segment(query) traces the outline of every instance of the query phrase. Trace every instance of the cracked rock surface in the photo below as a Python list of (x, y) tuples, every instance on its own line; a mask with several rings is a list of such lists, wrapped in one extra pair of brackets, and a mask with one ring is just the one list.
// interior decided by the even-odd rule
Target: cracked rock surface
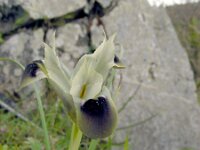
[[(119, 115), (119, 123), (118, 128), (122, 128), (134, 124), (132, 128), (117, 130), (114, 138), (116, 143), (120, 143), (124, 141), (128, 135), (130, 142), (130, 149), (143, 150), (181, 150), (185, 148), (190, 148), (193, 150), (198, 150), (200, 146), (200, 127), (200, 109), (198, 105), (195, 91), (196, 89), (190, 64), (186, 52), (180, 44), (170, 20), (164, 8), (158, 8), (150, 7), (146, 0), (121, 0), (113, 10), (102, 18), (109, 36), (110, 34), (117, 33), (116, 43), (121, 44), (124, 48), (123, 61), (127, 67), (123, 71), (123, 81), (121, 87), (120, 95), (117, 100), (117, 107), (120, 108), (128, 98), (132, 99), (125, 108)], [(43, 56), (43, 51), (40, 44), (43, 40), (44, 32), (41, 28), (33, 32), (25, 30), (11, 37), (4, 43), (0, 47), (0, 56), (14, 58), (20, 61), (24, 64), (28, 63)], [(56, 45), (58, 46), (59, 55), (66, 64), (72, 68), (77, 58), (88, 50), (87, 41), (86, 28), (82, 21), (76, 21), (65, 25), (57, 29)], [(21, 73), (16, 67), (8, 63), (0, 62), (0, 90), (6, 88), (12, 90), (18, 86), (18, 80)], [(91, 29), (92, 41), (96, 47), (102, 41), (103, 37), (102, 29), (94, 24)], [(53, 30), (48, 30), (47, 35), (47, 41), (50, 34)], [(42, 9), (49, 10), (51, 6), (47, 5)], [(67, 2), (61, 1), (56, 5), (62, 5)], [(122, 147), (114, 146), (114, 149), (122, 149)], [(49, 16), (54, 15), (53, 11)]]
[(37, 18), (42, 18), (46, 17), (50, 18), (62, 15), (84, 6), (86, 4), (86, 0), (1, 0), (0, 5), (4, 5), (3, 4), (11, 6), (14, 5), (18, 5), (20, 4), (24, 9), (28, 11), (31, 17), (36, 19)]

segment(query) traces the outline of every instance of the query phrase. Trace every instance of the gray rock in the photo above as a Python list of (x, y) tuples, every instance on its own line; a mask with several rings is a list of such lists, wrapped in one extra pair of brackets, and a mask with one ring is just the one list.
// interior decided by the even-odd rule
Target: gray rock
[(22, 5), (30, 14), (31, 17), (34, 18), (44, 18), (46, 17), (51, 18), (65, 14), (80, 8), (84, 6), (86, 3), (86, 1), (84, 0), (18, 0)]
[(10, 7), (14, 5), (18, 5), (19, 3), (19, 1), (17, 0), (1, 0), (0, 2), (0, 6), (5, 5)]
[[(0, 57), (6, 57), (11, 58), (20, 62), (24, 65), (26, 65), (34, 60), (43, 59), (43, 43), (42, 45), (44, 33), (42, 29), (40, 29), (33, 32), (29, 31), (22, 32), (13, 36), (0, 46)], [(85, 25), (83, 25), (79, 22), (74, 22), (76, 23), (67, 24), (64, 26), (59, 28), (56, 32), (56, 40), (57, 50), (60, 57), (63, 62), (71, 69), (73, 68), (75, 63), (83, 53), (86, 53), (88, 49), (87, 44), (87, 39), (85, 36)], [(0, 62), (0, 68), (2, 68), (0, 71), (0, 84), (1, 82), (0, 90), (6, 89), (9, 90), (13, 90), (19, 87), (19, 83), (22, 72), (22, 70), (17, 67), (9, 62)], [(47, 43), (50, 43), (49, 39), (52, 35), (53, 31), (49, 30), (47, 34)]]
[(97, 0), (104, 8), (109, 6), (112, 1), (113, 0)]
[[(87, 40), (86, 33), (85, 25), (80, 21), (81, 22), (77, 22), (71, 23), (59, 28), (58, 29), (56, 32), (56, 44), (57, 50), (59, 54), (60, 58), (64, 64), (66, 64), (67, 67), (72, 70), (73, 69), (75, 64), (78, 60), (83, 54), (88, 52)], [(51, 30), (48, 35), (48, 37), (51, 37)]]
[[(120, 113), (118, 129), (135, 123), (134, 127), (124, 130), (120, 130), (116, 131), (115, 139), (117, 143), (123, 142), (127, 135), (130, 139), (131, 149), (140, 150), (180, 150), (186, 148), (190, 148), (193, 150), (198, 150), (200, 146), (200, 132), (199, 128), (200, 120), (200, 110), (195, 91), (196, 89), (191, 69), (186, 52), (180, 44), (169, 18), (164, 8), (158, 8), (150, 7), (145, 0), (139, 1), (125, 0), (121, 0), (116, 8), (108, 15), (103, 18), (103, 20), (109, 35), (117, 32), (117, 42), (124, 46), (124, 55), (123, 60), (127, 67), (123, 72), (123, 81), (121, 87), (121, 92), (117, 101), (118, 109), (122, 106), (127, 99), (132, 98), (132, 101), (128, 103), (127, 107)], [(93, 34), (93, 41), (96, 45), (103, 36), (102, 30), (97, 28), (92, 30)], [(116, 147), (116, 149), (121, 149), (123, 148)]]
[[(41, 47), (43, 39), (43, 33), (42, 29), (40, 29), (33, 32), (22, 32), (13, 36), (6, 41), (5, 43), (0, 46), (0, 57), (10, 58), (18, 61), (24, 65), (28, 64), (29, 63), (34, 60), (41, 59), (42, 53), (43, 53)], [(22, 71), (19, 67), (12, 63), (8, 62), (0, 62), (0, 68), (2, 68), (0, 71), (0, 77), (1, 83), (0, 90), (6, 89), (9, 90), (17, 89), (19, 86), (19, 82), (21, 77)]]
[(156, 0), (147, 0), (151, 6), (157, 7), (162, 6), (166, 7), (167, 6), (179, 5), (183, 5), (189, 3), (196, 3), (200, 1), (198, 0), (169, 0), (171, 1), (165, 0), (158, 0), (160, 1)]
[[(43, 46), (42, 42), (43, 42), (44, 33), (42, 29), (34, 31), (28, 31), (22, 32), (13, 36), (0, 46), (0, 57), (11, 58), (20, 62), (25, 66), (30, 63), (34, 60), (43, 59), (44, 53)], [(84, 25), (82, 25), (78, 22), (75, 23), (67, 24), (64, 26), (59, 28), (56, 32), (56, 41), (57, 51), (63, 63), (67, 65), (69, 69), (73, 68), (75, 63), (83, 53), (87, 52), (87, 45), (85, 40), (87, 40), (84, 35)], [(21, 104), (19, 108), (15, 103), (16, 108), (21, 110), (22, 113), (27, 115), (37, 108), (36, 101), (34, 101), (34, 94), (32, 86), (28, 86), (22, 90), (18, 91), (21, 79), (22, 74), (22, 70), (15, 64), (8, 62), (0, 62), (0, 78), (0, 92), (4, 93), (6, 90), (11, 96), (15, 90), (23, 99), (22, 106)], [(39, 90), (43, 96), (47, 89), (45, 80), (37, 83)], [(47, 34), (47, 43), (51, 42), (49, 37), (52, 37), (53, 30), (49, 30)]]

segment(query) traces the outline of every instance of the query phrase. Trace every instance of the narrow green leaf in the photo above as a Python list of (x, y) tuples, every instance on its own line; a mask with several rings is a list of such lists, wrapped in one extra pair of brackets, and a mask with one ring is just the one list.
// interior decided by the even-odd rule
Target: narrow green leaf
[(8, 61), (18, 65), (23, 71), (25, 67), (19, 62), (13, 59), (9, 58), (4, 58), (0, 57), (0, 61)]
[(46, 150), (51, 150), (51, 148), (49, 136), (46, 122), (45, 115), (43, 108), (42, 101), (38, 90), (35, 84), (34, 87), (34, 88), (37, 100), (38, 106), (39, 111), (42, 124), (42, 125), (44, 132), (45, 142)]
[(124, 150), (129, 150), (129, 140), (127, 136), (126, 139), (124, 143)]

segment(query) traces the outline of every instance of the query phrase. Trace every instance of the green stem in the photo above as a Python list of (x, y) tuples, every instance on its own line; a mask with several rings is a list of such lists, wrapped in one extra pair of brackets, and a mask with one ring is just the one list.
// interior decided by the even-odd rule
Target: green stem
[(93, 139), (92, 139), (89, 146), (88, 150), (96, 150), (97, 145), (99, 142), (99, 140)]
[(24, 70), (24, 66), (22, 64), (15, 60), (10, 58), (6, 58), (0, 57), (0, 61), (8, 61), (16, 64), (23, 70)]
[(73, 123), (73, 125), (72, 129), (70, 142), (69, 149), (67, 150), (78, 150), (79, 148), (82, 137), (82, 133), (78, 127), (77, 127), (75, 123)]
[(38, 106), (39, 111), (42, 124), (42, 125), (44, 132), (45, 140), (46, 150), (51, 150), (51, 148), (49, 136), (46, 123), (45, 116), (42, 103), (40, 95), (38, 90), (35, 84), (34, 87), (36, 94)]

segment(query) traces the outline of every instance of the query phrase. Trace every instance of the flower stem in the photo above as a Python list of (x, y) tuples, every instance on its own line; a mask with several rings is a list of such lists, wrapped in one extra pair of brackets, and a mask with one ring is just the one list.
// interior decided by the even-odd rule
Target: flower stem
[(97, 146), (97, 145), (99, 142), (99, 140), (94, 139), (92, 140), (91, 140), (88, 150), (95, 150)]
[(73, 123), (71, 134), (71, 136), (69, 148), (68, 150), (78, 150), (79, 148), (82, 137), (82, 133), (78, 127), (77, 127), (75, 123)]
[(42, 124), (42, 125), (44, 132), (45, 140), (46, 150), (51, 150), (51, 148), (49, 136), (46, 123), (45, 116), (42, 103), (40, 95), (38, 90), (36, 84), (34, 84), (34, 89), (36, 94), (38, 106), (39, 111)]

